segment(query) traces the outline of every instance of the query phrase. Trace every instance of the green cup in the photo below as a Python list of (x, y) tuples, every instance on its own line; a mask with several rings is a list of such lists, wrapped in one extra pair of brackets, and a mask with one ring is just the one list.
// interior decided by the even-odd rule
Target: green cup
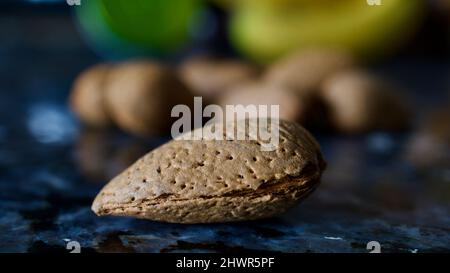
[(202, 2), (198, 0), (92, 0), (83, 2), (76, 9), (76, 16), (80, 26), (88, 41), (100, 54), (115, 57), (128, 57), (144, 55), (163, 56), (174, 52), (184, 47), (190, 40), (190, 31), (193, 25), (196, 24), (203, 6)]

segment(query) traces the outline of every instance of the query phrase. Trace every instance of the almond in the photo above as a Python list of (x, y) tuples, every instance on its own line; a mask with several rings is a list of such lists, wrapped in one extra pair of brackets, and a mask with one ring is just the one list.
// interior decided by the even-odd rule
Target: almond
[(269, 67), (264, 76), (264, 80), (273, 83), (286, 87), (302, 94), (312, 95), (317, 91), (324, 80), (335, 73), (354, 66), (356, 62), (352, 56), (346, 52), (332, 49), (308, 49), (297, 52), (287, 56)]
[(74, 85), (71, 92), (70, 103), (72, 109), (77, 116), (86, 124), (92, 127), (105, 127), (110, 125), (111, 123), (107, 110), (104, 104), (104, 87), (106, 78), (111, 68), (109, 65), (101, 64), (92, 67), (81, 73), (75, 81)]
[(410, 118), (412, 114), (407, 97), (403, 93), (401, 89), (391, 83), (364, 71), (355, 69), (338, 73), (327, 80), (323, 85), (321, 92), (322, 97), (328, 109), (331, 121), (336, 129), (345, 133), (362, 133), (377, 130), (393, 131), (405, 129), (410, 125)]
[(296, 93), (291, 90), (281, 86), (273, 84), (261, 82), (248, 82), (232, 88), (228, 91), (223, 93), (218, 100), (218, 104), (225, 109), (225, 105), (241, 105), (245, 106), (252, 105), (279, 105), (279, 118), (290, 121), (295, 121), (303, 124), (307, 119), (307, 115), (311, 112), (313, 104), (311, 98), (302, 96)]
[(262, 151), (258, 140), (173, 140), (147, 154), (107, 184), (97, 196), (92, 205), (92, 210), (99, 215), (129, 216), (160, 221), (179, 223), (204, 223), (249, 220), (270, 217), (283, 212), (297, 203), (308, 195), (318, 186), (322, 172), (325, 166), (318, 143), (304, 128), (294, 122), (280, 121), (279, 125), (280, 139), (277, 149), (273, 151)]
[(180, 81), (172, 70), (158, 63), (151, 61), (140, 60), (138, 61), (131, 61), (117, 65), (109, 74), (106, 85), (106, 104), (110, 112), (112, 120), (122, 129), (133, 134), (142, 136), (153, 135), (160, 135), (169, 132), (171, 121), (170, 123), (171, 110), (175, 105), (180, 104), (192, 105), (193, 101), (193, 96), (186, 86)]
[(258, 70), (252, 65), (239, 60), (202, 56), (198, 56), (187, 60), (187, 61), (180, 66), (179, 73), (181, 78), (186, 84), (197, 96), (201, 96), (209, 102), (215, 102), (216, 97), (230, 88), (256, 78), (258, 74)]

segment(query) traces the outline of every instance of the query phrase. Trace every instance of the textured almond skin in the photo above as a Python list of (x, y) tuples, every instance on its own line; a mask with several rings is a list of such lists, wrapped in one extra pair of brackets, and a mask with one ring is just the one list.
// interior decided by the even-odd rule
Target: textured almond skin
[(112, 120), (123, 130), (139, 136), (158, 135), (168, 132), (170, 128), (170, 116), (171, 110), (175, 105), (180, 104), (191, 105), (193, 100), (191, 92), (187, 88), (176, 76), (176, 74), (168, 68), (158, 63), (150, 61), (140, 60), (120, 64), (112, 70), (108, 76), (106, 87), (106, 104), (111, 114)]
[(247, 220), (269, 217), (283, 212), (313, 191), (319, 183), (321, 174), (325, 166), (319, 146), (312, 136), (302, 127), (296, 123), (280, 121), (280, 143), (277, 150), (269, 152), (261, 150), (256, 140), (228, 141), (200, 140), (172, 140), (144, 156), (104, 187), (93, 202), (92, 209), (97, 215), (121, 215), (175, 223), (202, 223)]
[(109, 65), (100, 64), (92, 67), (81, 73), (75, 81), (74, 85), (71, 92), (70, 101), (71, 108), (80, 119), (86, 124), (93, 127), (105, 127), (111, 124), (109, 114), (104, 104), (105, 82), (108, 74), (111, 69)]

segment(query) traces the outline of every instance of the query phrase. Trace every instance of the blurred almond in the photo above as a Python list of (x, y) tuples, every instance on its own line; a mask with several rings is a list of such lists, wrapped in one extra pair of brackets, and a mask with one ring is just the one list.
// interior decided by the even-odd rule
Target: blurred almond
[(241, 105), (245, 106), (254, 105), (256, 106), (261, 105), (279, 105), (279, 118), (290, 121), (295, 121), (303, 124), (307, 119), (308, 114), (312, 111), (312, 102), (311, 98), (297, 94), (291, 90), (281, 86), (273, 84), (261, 82), (248, 82), (232, 88), (228, 91), (223, 93), (218, 100), (219, 105), (225, 109), (226, 105)]
[(258, 76), (258, 69), (252, 65), (239, 60), (218, 58), (202, 56), (190, 58), (180, 66), (179, 71), (181, 78), (186, 84), (197, 96), (201, 96), (209, 102), (214, 102), (217, 96), (226, 90), (232, 87), (254, 79)]
[(189, 90), (178, 78), (175, 73), (168, 68), (156, 62), (140, 60), (140, 61), (127, 62), (119, 65), (113, 70), (109, 74), (106, 85), (106, 103), (111, 114), (113, 121), (123, 130), (139, 136), (168, 134), (170, 132), (171, 120), (171, 109), (178, 104), (192, 105), (193, 101), (192, 93)]
[(412, 112), (410, 108), (408, 99), (398, 87), (366, 72), (361, 70), (351, 70), (338, 73), (324, 82), (321, 92), (322, 97), (329, 110), (330, 119), (336, 129), (343, 132), (350, 133), (361, 133), (376, 130), (396, 131), (405, 129), (409, 127), (411, 120)]
[(289, 55), (270, 66), (264, 76), (265, 81), (283, 86), (302, 94), (310, 94), (316, 92), (324, 80), (335, 73), (349, 68), (355, 66), (355, 61), (351, 55), (339, 50), (327, 49), (308, 49)]
[(70, 99), (70, 104), (72, 109), (79, 118), (86, 124), (93, 127), (105, 127), (111, 124), (109, 114), (104, 104), (105, 82), (107, 76), (112, 67), (103, 63), (89, 68), (80, 74), (76, 80), (72, 89)]

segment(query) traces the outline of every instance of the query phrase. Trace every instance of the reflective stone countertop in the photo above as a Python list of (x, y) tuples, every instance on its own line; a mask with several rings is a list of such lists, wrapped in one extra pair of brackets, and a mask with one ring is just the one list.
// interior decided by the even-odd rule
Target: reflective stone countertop
[[(450, 165), (418, 170), (404, 159), (410, 133), (394, 134), (379, 132), (366, 135), (350, 137), (316, 134), (322, 146), (328, 166), (319, 189), (301, 204), (287, 213), (276, 218), (259, 221), (226, 224), (192, 225), (168, 224), (127, 218), (97, 217), (90, 211), (90, 205), (99, 189), (112, 177), (138, 157), (168, 139), (137, 140), (116, 131), (104, 132), (84, 132), (65, 106), (72, 79), (84, 68), (100, 60), (86, 47), (79, 37), (73, 23), (64, 15), (45, 20), (32, 30), (25, 27), (39, 23), (23, 17), (14, 32), (8, 31), (15, 18), (4, 16), (0, 19), (0, 151), (0, 252), (66, 252), (67, 241), (78, 241), (82, 252), (228, 252), (235, 253), (249, 251), (312, 252), (369, 252), (366, 247), (369, 241), (380, 242), (382, 252), (450, 252)], [(427, 63), (420, 59), (415, 62), (398, 60), (378, 70), (384, 74), (401, 82), (416, 95), (416, 101), (424, 102), (424, 109), (441, 99), (445, 91), (445, 74), (448, 70), (448, 64)], [(37, 31), (46, 27), (52, 29), (51, 33)], [(70, 37), (61, 41), (53, 37)]]

